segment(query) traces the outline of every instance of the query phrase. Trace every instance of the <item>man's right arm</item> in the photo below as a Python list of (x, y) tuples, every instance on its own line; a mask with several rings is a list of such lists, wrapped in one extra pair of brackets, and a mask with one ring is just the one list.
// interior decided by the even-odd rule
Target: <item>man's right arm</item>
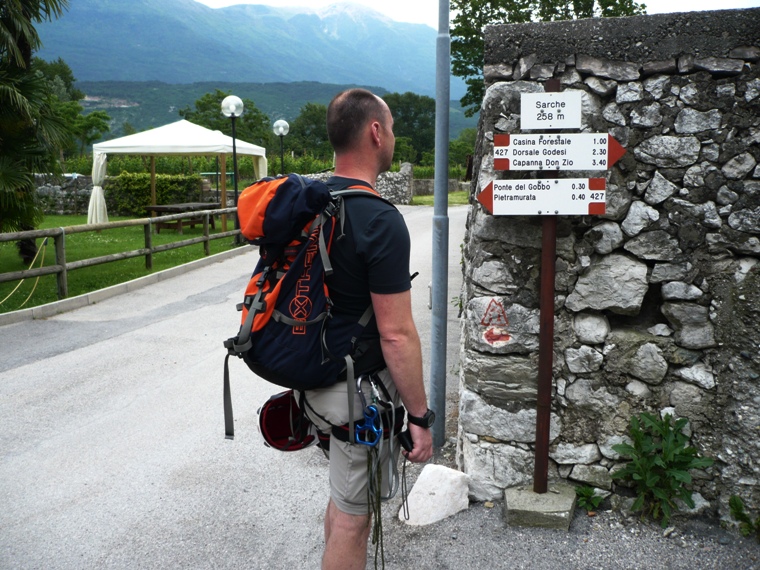
[[(415, 416), (423, 416), (427, 410), (427, 401), (423, 379), (422, 367), (421, 344), (413, 319), (411, 307), (411, 290), (399, 293), (391, 294), (371, 294), (372, 302), (376, 318), (384, 358), (392, 378), (407, 412)], [(411, 462), (426, 462), (433, 454), (432, 437), (430, 430), (410, 423), (409, 428), (414, 444), (413, 451), (405, 454)]]

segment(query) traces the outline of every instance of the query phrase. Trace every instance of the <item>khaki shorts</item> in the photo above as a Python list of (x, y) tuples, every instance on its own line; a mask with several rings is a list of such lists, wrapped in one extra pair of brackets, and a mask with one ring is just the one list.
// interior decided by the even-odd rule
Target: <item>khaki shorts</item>
[[(368, 493), (367, 462), (370, 448), (364, 445), (344, 443), (331, 434), (329, 451), (331, 497), (338, 509), (345, 513), (355, 515), (366, 515), (368, 511)], [(320, 431), (331, 433), (331, 425), (345, 425), (348, 421), (348, 387), (346, 382), (340, 382), (327, 388), (305, 392), (307, 415)], [(387, 496), (392, 488), (389, 474), (389, 461), (397, 462), (400, 446), (395, 438), (383, 439), (379, 447), (382, 473), (382, 495)], [(387, 370), (383, 370), (377, 374), (387, 389), (395, 407), (400, 405), (398, 394)], [(363, 419), (363, 410), (360, 398), (356, 393), (354, 409), (355, 421)], [(362, 382), (362, 390), (369, 404), (372, 392), (368, 382)]]

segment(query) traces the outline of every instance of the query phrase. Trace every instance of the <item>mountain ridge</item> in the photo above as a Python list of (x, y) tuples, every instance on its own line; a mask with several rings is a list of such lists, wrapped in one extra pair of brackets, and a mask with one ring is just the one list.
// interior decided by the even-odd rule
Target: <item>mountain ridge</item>
[[(256, 83), (307, 81), (332, 84), (379, 85), (391, 92), (410, 92), (435, 96), (435, 61), (436, 31), (427, 25), (396, 22), (372, 9), (348, 3), (339, 3), (318, 10), (270, 7), (263, 5), (237, 5), (224, 8), (211, 8), (192, 0), (163, 0), (159, 3), (148, 0), (76, 0), (58, 20), (42, 23), (37, 28), (44, 45), (37, 55), (48, 60), (63, 57), (79, 81), (161, 81), (167, 83), (225, 82)], [(459, 97), (465, 90), (462, 81), (454, 77), (452, 84), (453, 97)]]

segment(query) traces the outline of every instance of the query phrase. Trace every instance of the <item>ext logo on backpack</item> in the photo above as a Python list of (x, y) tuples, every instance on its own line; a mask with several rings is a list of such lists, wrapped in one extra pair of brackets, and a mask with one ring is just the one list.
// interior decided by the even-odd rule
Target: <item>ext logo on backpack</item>
[[(295, 286), (295, 294), (289, 305), (289, 314), (293, 320), (305, 322), (308, 321), (313, 309), (313, 305), (309, 295), (311, 288), (311, 272), (315, 255), (319, 253), (319, 248), (318, 233), (321, 229), (317, 227), (314, 231), (315, 235), (310, 236), (309, 245), (307, 248), (303, 271)], [(292, 327), (292, 334), (297, 335), (305, 335), (307, 330), (306, 325), (297, 325)]]

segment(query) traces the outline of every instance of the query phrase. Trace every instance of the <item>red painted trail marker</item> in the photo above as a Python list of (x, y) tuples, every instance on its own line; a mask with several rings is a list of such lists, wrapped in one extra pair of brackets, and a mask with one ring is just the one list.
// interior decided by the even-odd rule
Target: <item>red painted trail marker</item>
[(571, 178), (566, 179), (543, 179), (497, 180), (492, 182), (477, 196), (477, 200), (493, 215), (600, 215), (605, 213), (606, 199), (606, 180), (602, 178)]
[(556, 170), (607, 170), (627, 152), (618, 141), (608, 134), (576, 133), (574, 134), (534, 134), (520, 135), (500, 134), (494, 135), (494, 170), (521, 170), (525, 171)]

